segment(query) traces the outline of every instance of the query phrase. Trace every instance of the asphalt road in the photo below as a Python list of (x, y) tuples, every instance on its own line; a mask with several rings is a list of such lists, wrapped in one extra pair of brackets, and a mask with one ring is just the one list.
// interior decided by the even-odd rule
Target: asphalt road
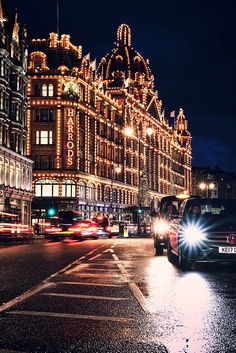
[(204, 264), (196, 265), (191, 272), (183, 272), (170, 264), (165, 256), (155, 257), (151, 239), (118, 239), (89, 240), (82, 242), (53, 243), (42, 241), (26, 244), (15, 244), (0, 246), (0, 353), (7, 353), (122, 353), (168, 352), (175, 353), (183, 352), (194, 353), (236, 353), (236, 347), (236, 304), (236, 266)]

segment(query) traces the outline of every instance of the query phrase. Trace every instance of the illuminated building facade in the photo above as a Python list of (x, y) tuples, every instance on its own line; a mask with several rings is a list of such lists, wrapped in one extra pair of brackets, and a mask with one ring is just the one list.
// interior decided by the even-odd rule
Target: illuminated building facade
[[(97, 71), (95, 71), (95, 61), (91, 62), (89, 55), (82, 56), (82, 47), (73, 45), (70, 41), (70, 36), (64, 34), (59, 37), (56, 33), (51, 33), (48, 39), (33, 39), (30, 47), (28, 73), (29, 77), (27, 127), (28, 125), (27, 146), (27, 153), (34, 161), (33, 183), (35, 195), (34, 206), (35, 217), (41, 217), (50, 206), (60, 209), (77, 208), (88, 216), (98, 212), (103, 213), (124, 214), (127, 207), (142, 203), (141, 194), (149, 196), (148, 203), (154, 207), (162, 195), (191, 189), (191, 138), (183, 110), (179, 111), (174, 128), (170, 126), (161, 114), (162, 104), (154, 87), (154, 79), (149, 68), (148, 61), (132, 48), (130, 30), (127, 25), (121, 25), (118, 30), (117, 48), (101, 60)], [(127, 128), (133, 129), (130, 136), (125, 135)], [(152, 134), (147, 133), (152, 127)]]
[(5, 15), (5, 9), (1, 0), (0, 1), (0, 212), (11, 212), (18, 215), (22, 222), (29, 225), (31, 220), (32, 182), (32, 168), (33, 162), (25, 157), (26, 153), (26, 140), (27, 130), (26, 126), (27, 92), (27, 79), (26, 75), (27, 65), (26, 36), (26, 28), (19, 23), (16, 13), (13, 21)]

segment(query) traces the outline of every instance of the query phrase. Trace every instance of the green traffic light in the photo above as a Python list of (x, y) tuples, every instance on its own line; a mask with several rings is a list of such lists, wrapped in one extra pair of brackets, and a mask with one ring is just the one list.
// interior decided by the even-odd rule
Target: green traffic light
[(47, 212), (48, 216), (52, 217), (56, 214), (56, 210), (53, 208), (49, 208)]
[(140, 208), (136, 211), (140, 214), (142, 213), (142, 209)]

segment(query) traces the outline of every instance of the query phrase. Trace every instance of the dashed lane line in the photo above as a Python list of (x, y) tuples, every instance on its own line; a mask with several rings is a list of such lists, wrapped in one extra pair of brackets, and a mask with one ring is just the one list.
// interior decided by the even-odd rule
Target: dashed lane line
[(31, 316), (46, 317), (62, 318), (73, 319), (89, 320), (96, 321), (102, 321), (121, 322), (125, 323), (128, 322), (133, 321), (133, 319), (129, 317), (128, 318), (122, 317), (114, 317), (86, 315), (75, 314), (63, 313), (46, 312), (28, 311), (11, 311), (6, 314), (13, 315)]
[(72, 298), (84, 299), (99, 300), (105, 300), (116, 301), (120, 301), (129, 300), (129, 298), (121, 297), (114, 297), (100, 296), (82, 295), (75, 294), (57, 293), (52, 293), (48, 292), (50, 293), (43, 293), (40, 295), (47, 296), (61, 297)]

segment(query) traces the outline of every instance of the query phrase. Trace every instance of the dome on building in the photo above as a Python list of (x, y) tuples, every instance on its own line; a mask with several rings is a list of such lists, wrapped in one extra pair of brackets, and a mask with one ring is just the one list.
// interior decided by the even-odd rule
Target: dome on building
[(117, 33), (117, 47), (112, 50), (111, 52), (101, 59), (101, 61), (98, 67), (98, 76), (102, 75), (103, 81), (107, 82), (108, 87), (122, 87), (127, 81), (131, 85), (147, 86), (149, 88), (153, 88), (154, 82), (154, 77), (149, 67), (148, 59), (145, 60), (136, 50), (132, 48), (131, 43), (131, 31), (129, 25), (123, 24), (119, 26)]

